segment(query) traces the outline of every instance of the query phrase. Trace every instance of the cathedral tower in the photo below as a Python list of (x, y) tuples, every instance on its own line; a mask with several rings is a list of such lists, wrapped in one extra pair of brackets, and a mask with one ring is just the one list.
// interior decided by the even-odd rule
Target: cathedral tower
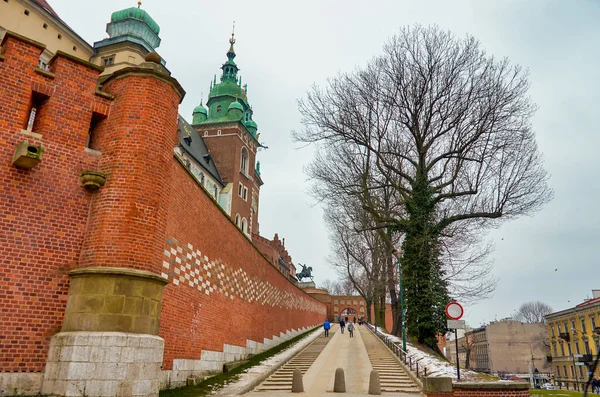
[(258, 213), (259, 191), (262, 182), (258, 165), (255, 160), (257, 149), (261, 146), (258, 140), (257, 125), (253, 120), (253, 112), (247, 97), (247, 85), (242, 85), (242, 78), (238, 75), (239, 69), (234, 60), (236, 56), (234, 49), (235, 39), (232, 32), (229, 49), (226, 54), (228, 60), (221, 66), (222, 72), (219, 82), (214, 78), (210, 85), (209, 97), (205, 107), (201, 104), (193, 111), (193, 126), (204, 139), (206, 144), (223, 180), (227, 184), (223, 192), (229, 196), (224, 207), (238, 227), (250, 238), (258, 232)]

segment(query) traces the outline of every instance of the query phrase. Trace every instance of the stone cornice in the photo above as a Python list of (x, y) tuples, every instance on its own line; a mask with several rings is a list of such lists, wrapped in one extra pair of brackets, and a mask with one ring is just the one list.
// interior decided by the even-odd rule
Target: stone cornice
[(125, 68), (117, 70), (102, 81), (102, 84), (106, 84), (109, 80), (123, 78), (127, 76), (137, 76), (146, 77), (150, 76), (158, 79), (172, 86), (173, 89), (180, 95), (180, 104), (185, 95), (185, 91), (178, 81), (175, 78), (171, 77), (163, 66), (149, 62), (145, 62), (138, 66)]
[(82, 277), (102, 274), (105, 275), (112, 275), (146, 279), (154, 281), (164, 285), (168, 284), (168, 280), (152, 272), (128, 268), (112, 267), (83, 267), (85, 268), (80, 268), (69, 271), (68, 274), (71, 277)]

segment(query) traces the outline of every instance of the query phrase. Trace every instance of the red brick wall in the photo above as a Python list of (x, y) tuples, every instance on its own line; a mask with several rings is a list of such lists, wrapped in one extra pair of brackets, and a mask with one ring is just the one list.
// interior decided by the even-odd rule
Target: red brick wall
[[(348, 317), (349, 321), (352, 321), (355, 316), (358, 322), (359, 317), (364, 317), (366, 320), (366, 306), (364, 298), (360, 296), (338, 296), (332, 295), (330, 300), (328, 312), (330, 317), (330, 321), (338, 322), (338, 318), (345, 309), (352, 309), (356, 311), (356, 314), (349, 315), (345, 315), (342, 317)], [(339, 308), (336, 315), (335, 307)], [(356, 305), (354, 304), (354, 300), (358, 301)], [(364, 309), (361, 313), (361, 306)], [(344, 304), (340, 303), (344, 300)], [(334, 303), (337, 301), (339, 303)]]
[[(170, 367), (173, 357), (200, 358), (200, 349), (221, 350), (224, 343), (245, 346), (248, 339), (259, 341), (283, 331), (324, 321), (324, 307), (289, 282), (263, 258), (177, 162), (172, 155), (176, 132), (178, 96), (167, 83), (149, 77), (131, 76), (109, 81), (103, 89), (116, 95), (114, 103), (96, 94), (98, 70), (59, 54), (49, 65), (54, 76), (34, 71), (43, 47), (8, 35), (4, 38), (0, 72), (0, 264), (0, 372), (44, 370), (50, 338), (61, 329), (68, 291), (67, 271), (80, 265), (119, 266), (162, 272), (173, 282), (166, 287), (160, 333), (166, 340), (165, 364)], [(230, 289), (224, 291), (216, 272), (198, 271), (217, 288), (208, 294), (183, 283), (176, 284), (168, 269), (164, 267), (165, 247), (187, 247), (192, 244), (212, 261), (219, 260), (218, 266), (227, 267)], [(43, 143), (45, 150), (42, 162), (30, 171), (19, 170), (11, 166), (15, 145), (24, 140), (36, 145)], [(80, 171), (99, 169), (109, 173), (106, 185), (95, 194), (87, 193), (79, 184)], [(41, 134), (41, 139), (20, 133), (27, 123), (34, 93), (48, 97), (39, 108), (33, 132)], [(102, 153), (86, 151), (85, 147), (93, 112), (107, 116), (96, 127), (96, 146)]]
[(170, 169), (176, 137), (180, 96), (169, 84), (153, 75), (122, 75), (121, 77), (108, 80), (102, 88), (115, 96), (110, 117), (100, 122), (96, 127), (97, 149), (103, 153), (99, 169), (108, 174), (106, 185), (94, 196), (90, 210), (89, 224), (82, 251), (80, 266), (101, 266), (126, 267), (160, 273), (170, 191), (172, 187), (170, 179)]
[[(505, 390), (501, 389), (488, 389), (484, 387), (480, 389), (460, 389), (456, 387), (454, 389), (454, 397), (529, 397), (529, 389), (527, 388), (519, 390), (515, 390), (509, 389)], [(431, 394), (427, 393), (427, 397)]]
[[(54, 78), (48, 77), (34, 71), (42, 49), (32, 44), (7, 35), (4, 44), (4, 60), (0, 60), (0, 301), (0, 372), (36, 372), (44, 369), (50, 337), (61, 328), (68, 290), (68, 270), (75, 267), (78, 260), (87, 219), (90, 195), (80, 187), (79, 174), (83, 168), (92, 168), (96, 158), (84, 150), (93, 107), (102, 104), (107, 109), (108, 102), (94, 95), (99, 71), (58, 55), (50, 65)], [(15, 145), (24, 140), (36, 145), (42, 143), (45, 148), (42, 162), (28, 172), (11, 166)], [(34, 90), (48, 97), (38, 112), (33, 131), (42, 135), (41, 140), (20, 133), (27, 123)]]
[[(250, 144), (243, 141), (242, 136), (248, 139), (250, 135), (237, 123), (232, 123), (227, 125), (199, 126), (195, 127), (204, 138), (207, 146), (210, 151), (219, 172), (224, 181), (233, 183), (231, 212), (231, 216), (235, 221), (235, 215), (239, 213), (241, 218), (246, 218), (248, 225), (248, 233), (256, 233), (258, 230), (257, 222), (258, 214), (253, 214), (252, 219), (252, 224), (250, 223), (251, 217), (250, 213), (251, 209), (253, 188), (256, 189), (255, 183), (240, 173), (242, 147), (247, 146), (249, 155), (249, 163), (248, 172), (250, 176), (254, 177), (255, 173), (255, 151)], [(248, 190), (246, 202), (238, 193), (239, 183), (242, 183)], [(208, 131), (208, 135), (204, 135), (205, 131)], [(222, 132), (218, 136), (218, 131)]]
[(211, 199), (193, 180), (177, 160), (173, 158), (171, 177), (172, 186), (162, 272), (171, 282), (165, 287), (159, 335), (165, 339), (164, 369), (171, 369), (173, 358), (200, 359), (202, 350), (223, 351), (223, 343), (245, 347), (248, 339), (259, 342), (285, 331), (319, 323), (325, 320), (325, 305), (312, 298), (289, 281), (274, 267), (268, 262)]
[[(433, 378), (423, 378), (424, 394), (427, 397), (529, 397), (529, 385), (526, 383), (518, 383), (482, 382), (478, 383), (470, 382), (462, 382), (452, 383), (451, 378)], [(436, 390), (449, 390), (444, 392)]]

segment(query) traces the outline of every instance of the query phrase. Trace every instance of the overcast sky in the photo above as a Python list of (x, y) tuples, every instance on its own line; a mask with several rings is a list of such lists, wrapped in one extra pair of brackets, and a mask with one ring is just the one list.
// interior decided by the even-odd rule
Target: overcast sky
[[(268, 149), (259, 153), (263, 181), (259, 217), (261, 235), (271, 238), (276, 231), (284, 239), (294, 262), (312, 265), (316, 283), (336, 276), (326, 263), (329, 247), (321, 210), (306, 193), (308, 185), (303, 169), (312, 159), (312, 150), (291, 142), (290, 131), (301, 129), (296, 101), (313, 83), (323, 84), (329, 76), (363, 66), (374, 56), (380, 53), (384, 42), (404, 25), (435, 24), (460, 36), (470, 33), (479, 39), (488, 53), (504, 57), (531, 70), (531, 97), (540, 106), (533, 123), (551, 177), (550, 184), (555, 191), (555, 199), (536, 215), (508, 223), (489, 234), (496, 247), (494, 254), (495, 273), (500, 279), (494, 297), (467, 308), (466, 319), (472, 326), (509, 316), (523, 301), (542, 300), (557, 310), (566, 309), (590, 295), (592, 289), (600, 289), (600, 269), (597, 250), (600, 233), (597, 199), (600, 190), (597, 180), (600, 170), (597, 152), (600, 141), (597, 124), (600, 105), (600, 1), (588, 1), (508, 1), (361, 1), (337, 0), (221, 1), (145, 0), (142, 6), (160, 24), (162, 43), (157, 50), (167, 62), (167, 66), (187, 92), (179, 112), (191, 122), (191, 111), (203, 97), (205, 102), (211, 80), (225, 60), (232, 23), (236, 25), (236, 60), (248, 89), (248, 95), (261, 136)], [(134, 1), (112, 0), (95, 1), (49, 0), (56, 12), (89, 43), (106, 38), (105, 27), (113, 11), (136, 5)]]

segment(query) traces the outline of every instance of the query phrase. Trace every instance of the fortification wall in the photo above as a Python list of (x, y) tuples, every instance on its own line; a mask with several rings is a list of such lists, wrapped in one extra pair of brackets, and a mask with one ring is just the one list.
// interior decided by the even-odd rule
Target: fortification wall
[[(85, 150), (87, 135), (93, 111), (108, 112), (109, 100), (96, 94), (99, 69), (59, 52), (50, 63), (50, 73), (37, 68), (38, 58), (46, 46), (8, 32), (1, 43), (0, 62), (0, 282), (0, 372), (23, 373), (39, 373), (44, 370), (50, 338), (60, 330), (65, 312), (69, 282), (67, 271), (76, 267), (86, 226), (91, 195), (82, 188), (79, 179), (81, 170), (93, 167), (99, 156)], [(24, 141), (28, 141), (29, 146), (44, 146), (42, 161), (30, 171), (14, 168), (12, 162), (16, 146)], [(34, 104), (38, 107), (33, 128), (27, 129), (31, 109)]]
[[(96, 88), (101, 68), (59, 52), (50, 63), (50, 72), (36, 68), (45, 45), (8, 32), (0, 45), (0, 255), (0, 396), (47, 394), (69, 396), (157, 396), (159, 388), (183, 385), (188, 375), (220, 370), (223, 364), (266, 349), (324, 321), (326, 307), (290, 283), (255, 248), (173, 155), (177, 129), (177, 106), (184, 93), (178, 83), (159, 64), (147, 63), (118, 71), (104, 82), (104, 92)], [(28, 170), (14, 168), (13, 155), (17, 146), (26, 140), (31, 147), (45, 148), (41, 162)], [(82, 187), (81, 171), (96, 171), (104, 174), (107, 183), (94, 193)], [(36, 109), (33, 125), (28, 128), (32, 107)]]
[(173, 159), (171, 175), (172, 189), (161, 274), (170, 281), (165, 288), (159, 335), (165, 339), (164, 369), (168, 370), (163, 380), (163, 387), (183, 385), (188, 375), (206, 371), (220, 371), (224, 362), (238, 360), (250, 354), (256, 354), (292, 337), (314, 325), (320, 324), (326, 316), (326, 307), (288, 281), (276, 268), (272, 266), (220, 209), (212, 199), (190, 176), (178, 159)]

